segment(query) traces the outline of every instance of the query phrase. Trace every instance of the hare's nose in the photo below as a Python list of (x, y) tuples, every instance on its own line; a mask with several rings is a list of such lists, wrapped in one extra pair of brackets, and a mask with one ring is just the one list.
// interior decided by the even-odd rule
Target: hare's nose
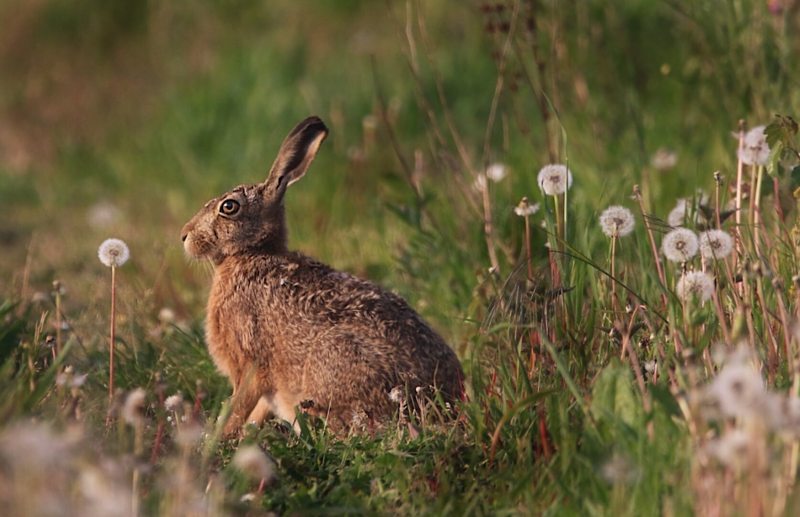
[(185, 242), (187, 238), (188, 234), (189, 233), (182, 233), (181, 238), (182, 242)]

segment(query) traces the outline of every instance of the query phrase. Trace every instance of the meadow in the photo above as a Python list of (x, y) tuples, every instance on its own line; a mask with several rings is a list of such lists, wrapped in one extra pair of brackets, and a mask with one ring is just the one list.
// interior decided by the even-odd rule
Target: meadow
[[(800, 7), (794, 0), (644, 0), (563, 2), (548, 0), (369, 2), (203, 0), (195, 2), (12, 1), (0, 4), (0, 406), (0, 515), (795, 515), (800, 513), (800, 234), (799, 41)], [(291, 247), (399, 293), (447, 339), (465, 367), (467, 396), (452, 423), (432, 411), (406, 417), (382, 432), (337, 439), (320, 422), (298, 412), (299, 433), (277, 419), (249, 429), (241, 440), (220, 440), (231, 389), (206, 352), (203, 322), (212, 266), (187, 259), (180, 241), (180, 228), (207, 200), (238, 184), (262, 181), (286, 132), (311, 113), (324, 119), (331, 133), (307, 175), (285, 196)], [(125, 241), (131, 257), (112, 269), (98, 259), (98, 247), (110, 237)]]

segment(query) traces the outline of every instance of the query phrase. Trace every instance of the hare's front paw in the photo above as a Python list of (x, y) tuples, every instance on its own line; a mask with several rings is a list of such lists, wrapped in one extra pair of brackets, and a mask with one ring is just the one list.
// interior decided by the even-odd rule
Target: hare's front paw
[(232, 417), (228, 419), (223, 429), (222, 436), (222, 440), (228, 440), (237, 439), (241, 437), (243, 433), (243, 421)]

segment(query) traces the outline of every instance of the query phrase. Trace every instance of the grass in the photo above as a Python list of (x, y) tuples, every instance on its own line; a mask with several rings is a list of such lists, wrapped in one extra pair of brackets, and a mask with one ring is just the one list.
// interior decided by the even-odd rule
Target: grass
[[(737, 123), (770, 124), (769, 145), (789, 155), (799, 147), (789, 116), (800, 113), (791, 29), (799, 22), (795, 7), (770, 11), (762, 1), (686, 2), (518, 2), (482, 3), (270, 2), (269, 6), (235, 1), (178, 4), (44, 1), (0, 6), (0, 20), (13, 29), (0, 42), (0, 195), (6, 216), (0, 219), (0, 394), (0, 510), (9, 515), (60, 513), (225, 514), (538, 514), (577, 515), (792, 514), (798, 512), (798, 322), (796, 168), (774, 151), (755, 211), (746, 196), (740, 220), (685, 221), (694, 232), (717, 226), (738, 238), (737, 252), (723, 261), (669, 263), (660, 251), (668, 212), (684, 197), (693, 212), (723, 208), (736, 197)], [(286, 197), (291, 246), (399, 292), (446, 336), (464, 364), (469, 395), (457, 424), (443, 425), (431, 417), (378, 434), (335, 440), (320, 423), (301, 418), (300, 435), (278, 421), (250, 430), (241, 443), (221, 442), (216, 437), (230, 391), (205, 350), (202, 325), (210, 268), (185, 261), (177, 236), (183, 223), (209, 198), (234, 185), (262, 179), (286, 130), (311, 112), (327, 120), (332, 134), (309, 173)], [(110, 273), (96, 258), (97, 245), (109, 236), (126, 240), (132, 259), (117, 271), (116, 398), (108, 403)], [(575, 180), (565, 199), (542, 195), (535, 174), (549, 162), (568, 163)], [(625, 205), (636, 215), (634, 232), (611, 245), (597, 219), (608, 205)], [(714, 274), (713, 298), (705, 303), (679, 297), (675, 286), (687, 269)], [(252, 479), (234, 458), (247, 443), (259, 445), (275, 463), (276, 477)], [(509, 176), (480, 193), (473, 188), (476, 177), (495, 161), (505, 164)], [(526, 248), (524, 220), (512, 211), (524, 195), (542, 207), (530, 217), (530, 253)], [(676, 152), (676, 166), (659, 171), (650, 160), (661, 147)], [(753, 388), (729, 406), (733, 374)], [(176, 393), (184, 401), (167, 409), (165, 399)], [(749, 194), (751, 166), (743, 167)]]

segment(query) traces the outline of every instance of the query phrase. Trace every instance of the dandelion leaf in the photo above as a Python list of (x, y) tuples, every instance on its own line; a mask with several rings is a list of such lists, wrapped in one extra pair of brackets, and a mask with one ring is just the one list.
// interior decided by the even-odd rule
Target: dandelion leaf
[(800, 129), (798, 122), (794, 120), (791, 116), (776, 114), (773, 122), (768, 125), (765, 129), (766, 140), (771, 149), (779, 142), (790, 145)]

